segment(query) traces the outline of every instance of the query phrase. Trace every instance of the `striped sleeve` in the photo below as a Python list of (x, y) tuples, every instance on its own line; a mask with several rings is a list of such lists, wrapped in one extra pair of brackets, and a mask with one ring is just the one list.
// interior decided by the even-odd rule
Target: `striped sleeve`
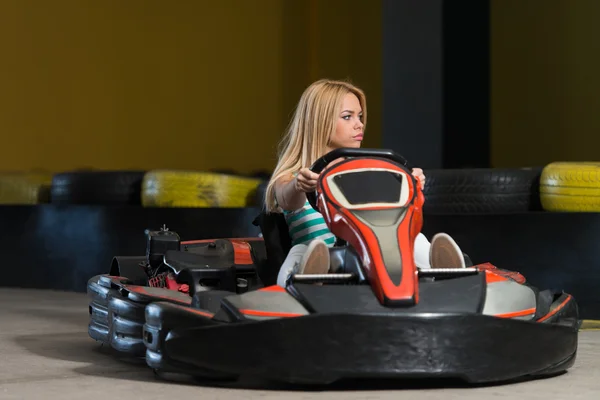
[(335, 244), (335, 237), (328, 228), (323, 217), (320, 213), (313, 209), (307, 200), (303, 207), (298, 210), (284, 213), (288, 227), (290, 236), (292, 240), (292, 245), (301, 244), (306, 244), (315, 239), (319, 239), (324, 241), (330, 247)]

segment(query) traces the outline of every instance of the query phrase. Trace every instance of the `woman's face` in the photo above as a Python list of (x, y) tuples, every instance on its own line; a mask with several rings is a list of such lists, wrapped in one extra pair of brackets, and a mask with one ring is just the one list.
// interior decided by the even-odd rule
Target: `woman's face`
[(362, 113), (362, 108), (359, 100), (356, 95), (349, 93), (344, 96), (341, 108), (337, 117), (335, 132), (331, 138), (329, 145), (329, 151), (339, 148), (359, 148), (363, 139), (364, 131), (364, 127)]

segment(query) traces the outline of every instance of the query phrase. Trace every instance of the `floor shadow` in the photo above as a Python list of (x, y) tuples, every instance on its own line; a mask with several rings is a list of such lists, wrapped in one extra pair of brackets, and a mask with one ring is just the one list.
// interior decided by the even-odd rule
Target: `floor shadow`
[[(247, 377), (234, 381), (217, 381), (203, 380), (177, 375), (156, 374), (156, 378), (162, 382), (179, 383), (179, 382), (203, 387), (250, 390), (301, 392), (339, 392), (350, 391), (354, 392), (367, 391), (395, 391), (418, 390), (472, 389), (507, 386), (530, 381), (547, 379), (551, 377), (537, 378), (526, 378), (507, 381), (483, 384), (472, 384), (457, 378), (415, 378), (409, 379), (387, 378), (345, 379), (326, 385), (308, 385), (283, 383), (251, 377)], [(559, 373), (553, 376), (563, 375)]]
[(89, 315), (87, 307), (80, 310), (60, 310), (49, 308), (40, 309), (36, 308), (24, 308), (17, 311), (24, 316), (29, 316), (54, 322), (82, 327), (86, 327), (89, 322)]
[(93, 340), (84, 332), (53, 334), (42, 334), (18, 336), (13, 339), (16, 344), (33, 354), (46, 358), (87, 364), (88, 365), (73, 367), (73, 371), (79, 374), (113, 378), (126, 380), (147, 381), (156, 379), (155, 374), (147, 365), (144, 358), (124, 357), (105, 344)]
[(190, 377), (181, 376), (177, 378), (167, 379), (162, 378), (151, 370), (145, 363), (141, 366), (124, 359), (113, 359), (113, 364), (100, 366), (93, 364), (73, 369), (73, 371), (79, 374), (90, 376), (115, 379), (131, 381), (152, 382), (159, 382), (162, 384), (166, 384), (178, 386), (185, 385), (198, 386), (197, 381)]
[[(15, 343), (30, 352), (42, 357), (77, 362), (89, 362), (114, 363), (116, 359), (114, 351), (107, 346), (95, 341), (89, 337), (86, 331), (76, 332), (27, 335), (18, 336), (13, 339)], [(144, 360), (140, 360), (139, 365), (145, 365)], [(129, 362), (135, 365), (135, 359)]]
[(467, 388), (461, 381), (448, 379), (422, 380), (419, 381), (406, 379), (353, 379), (344, 380), (326, 385), (316, 385), (290, 384), (250, 378), (245, 378), (238, 381), (232, 382), (222, 382), (196, 381), (195, 385), (216, 388), (221, 388), (247, 390), (261, 390), (295, 392), (341, 392), (350, 391), (354, 392), (361, 391), (394, 391), (432, 389)]
[(88, 336), (86, 331), (69, 333), (25, 335), (14, 338), (15, 343), (28, 351), (41, 357), (87, 364), (83, 366), (76, 366), (72, 371), (84, 375), (124, 380), (147, 381), (159, 381), (166, 384), (189, 385), (204, 387), (249, 390), (259, 390), (308, 391), (317, 392), (321, 391), (396, 390), (406, 389), (463, 387), (460, 381), (443, 380), (425, 381), (401, 380), (380, 380), (376, 379), (340, 381), (330, 385), (294, 385), (247, 377), (234, 381), (218, 381), (202, 380), (185, 375), (177, 374), (157, 374), (147, 366), (144, 359), (122, 356), (108, 346), (95, 341)]
[(185, 375), (165, 374), (157, 374), (148, 367), (144, 358), (137, 358), (122, 356), (108, 346), (95, 341), (88, 336), (87, 331), (83, 330), (79, 332), (15, 336), (14, 342), (31, 353), (42, 357), (88, 364), (76, 367), (72, 371), (83, 375), (135, 381), (158, 381), (165, 384), (192, 385), (203, 387), (250, 390), (318, 392), (369, 391), (391, 391), (434, 389), (461, 389), (505, 386), (526, 381), (525, 379), (489, 384), (469, 384), (462, 380), (450, 378), (416, 379), (346, 379), (327, 385), (302, 385), (288, 384), (247, 377), (234, 381), (210, 381), (196, 379)]

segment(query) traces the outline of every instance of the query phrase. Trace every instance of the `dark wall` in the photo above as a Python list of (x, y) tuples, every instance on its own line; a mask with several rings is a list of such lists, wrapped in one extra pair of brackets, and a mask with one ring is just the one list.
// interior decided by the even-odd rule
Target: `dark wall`
[(600, 235), (600, 213), (565, 213), (532, 212), (526, 213), (487, 215), (425, 215), (423, 233), (430, 238), (437, 232), (445, 232), (453, 236), (463, 251), (469, 254), (474, 263), (490, 262), (500, 268), (519, 271), (527, 278), (530, 283), (538, 288), (564, 290), (574, 295), (579, 304), (583, 318), (600, 319), (600, 309), (600, 248), (597, 244), (597, 239)]
[[(170, 229), (179, 233), (183, 240), (212, 238), (257, 236), (260, 230), (251, 223), (258, 213), (258, 209), (172, 209), (129, 207), (73, 206), (47, 206), (0, 207), (0, 220), (4, 221), (0, 236), (0, 252), (3, 262), (0, 286), (36, 288), (85, 292), (87, 279), (97, 274), (107, 273), (113, 255), (145, 255), (145, 229), (159, 229), (164, 223)], [(600, 268), (600, 250), (595, 241), (600, 235), (600, 215), (587, 213), (540, 213), (489, 215), (426, 215), (423, 231), (430, 239), (437, 231), (451, 234), (476, 263), (491, 261), (499, 267), (522, 272), (533, 285), (543, 288), (565, 289), (578, 299), (583, 318), (600, 319)]]
[(442, 69), (443, 49), (442, 36), (443, 0), (431, 0), (426, 2), (407, 0), (384, 0), (382, 7), (383, 50), (383, 86), (382, 147), (393, 149), (414, 163), (425, 168), (440, 168), (443, 164), (442, 130), (443, 124), (443, 73)]
[(597, 20), (600, 13), (600, 2), (596, 0), (579, 0), (575, 1), (557, 0), (532, 1), (514, 0), (491, 0), (491, 51), (492, 122), (491, 130), (493, 167), (537, 166), (556, 161), (597, 161), (600, 144), (600, 119), (597, 112), (600, 107), (600, 25)]
[(485, 0), (450, 1), (446, 0), (414, 1), (410, 0), (383, 0), (382, 10), (383, 50), (383, 120), (382, 146), (394, 149), (423, 168), (489, 167), (489, 2)]
[(3, 261), (0, 286), (39, 288), (74, 291), (85, 291), (87, 280), (97, 274), (107, 273), (113, 256), (144, 256), (146, 248), (145, 229), (158, 230), (165, 223), (170, 230), (177, 232), (183, 240), (225, 237), (237, 237), (258, 236), (259, 230), (251, 222), (258, 213), (256, 209), (191, 209), (87, 206), (45, 206), (0, 207), (0, 217), (3, 229), (0, 235), (0, 251)]

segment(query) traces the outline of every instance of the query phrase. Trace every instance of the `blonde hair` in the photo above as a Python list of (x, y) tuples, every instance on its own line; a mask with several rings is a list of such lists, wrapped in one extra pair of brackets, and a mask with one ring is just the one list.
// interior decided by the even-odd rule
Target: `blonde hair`
[(275, 201), (274, 183), (282, 177), (288, 176), (304, 167), (309, 167), (324, 154), (336, 127), (336, 121), (345, 95), (349, 93), (356, 95), (362, 108), (364, 127), (367, 121), (366, 96), (362, 90), (348, 82), (323, 79), (312, 83), (303, 93), (298, 103), (292, 119), (282, 140), (279, 145), (278, 156), (278, 161), (266, 190), (265, 199), (266, 212), (279, 211)]

